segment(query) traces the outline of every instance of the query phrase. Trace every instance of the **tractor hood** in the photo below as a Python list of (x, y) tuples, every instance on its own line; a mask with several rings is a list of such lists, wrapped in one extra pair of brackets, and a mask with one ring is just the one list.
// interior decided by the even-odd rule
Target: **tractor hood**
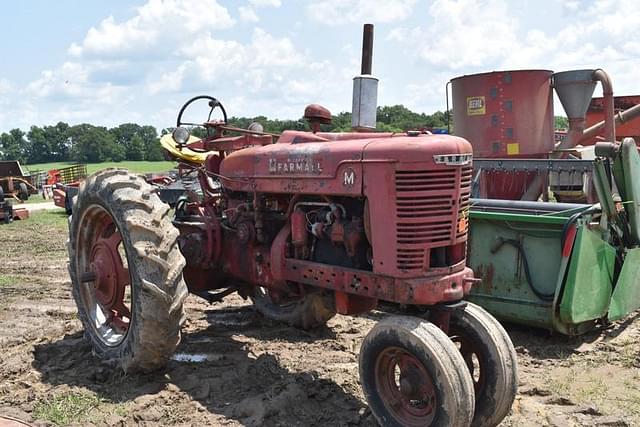
[(220, 171), (225, 187), (237, 191), (288, 193), (298, 192), (305, 193), (318, 193), (340, 195), (362, 195), (363, 171), (363, 164), (376, 162), (393, 163), (424, 163), (426, 167), (437, 167), (433, 156), (444, 155), (471, 154), (471, 145), (462, 138), (446, 135), (423, 135), (415, 136), (384, 134), (336, 133), (314, 134), (299, 132), (285, 132), (275, 144), (265, 146), (242, 149), (231, 154), (222, 161)]

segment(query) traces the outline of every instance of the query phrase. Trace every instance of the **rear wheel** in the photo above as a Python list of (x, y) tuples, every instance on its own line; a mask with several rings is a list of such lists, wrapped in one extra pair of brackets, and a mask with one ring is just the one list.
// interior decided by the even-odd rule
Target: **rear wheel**
[(396, 316), (384, 319), (374, 326), (365, 338), (360, 349), (359, 366), (361, 384), (370, 408), (380, 425), (387, 426), (450, 426), (457, 427), (468, 426), (472, 421), (474, 410), (474, 395), (473, 384), (463, 359), (453, 342), (435, 325), (422, 319), (405, 316)]
[(449, 334), (453, 342), (456, 343), (473, 379), (476, 399), (476, 409), (472, 425), (485, 427), (496, 426), (508, 413), (516, 396), (518, 379), (517, 370), (517, 357), (512, 343), (509, 336), (497, 320), (482, 308), (472, 303), (467, 303), (465, 310), (457, 310), (453, 313), (450, 321)]
[(29, 192), (27, 186), (24, 182), (20, 182), (18, 185), (18, 197), (19, 199), (24, 201), (28, 200), (29, 196)]
[(332, 294), (327, 292), (315, 291), (310, 292), (301, 297), (284, 301), (275, 302), (271, 297), (268, 288), (257, 287), (252, 298), (256, 310), (266, 317), (270, 319), (285, 323), (295, 327), (307, 330), (322, 326), (336, 314)]
[(72, 213), (72, 202), (71, 197), (68, 190), (65, 190), (65, 198), (64, 205), (65, 211), (67, 215), (71, 215)]
[(170, 222), (168, 206), (162, 203), (151, 187), (140, 177), (119, 169), (107, 169), (89, 177), (80, 189), (70, 222), (69, 265), (73, 293), (80, 319), (97, 355), (127, 370), (151, 370), (164, 365), (180, 341), (180, 327), (183, 320), (183, 303), (188, 290), (182, 277), (182, 269), (185, 263), (176, 243), (178, 232)]

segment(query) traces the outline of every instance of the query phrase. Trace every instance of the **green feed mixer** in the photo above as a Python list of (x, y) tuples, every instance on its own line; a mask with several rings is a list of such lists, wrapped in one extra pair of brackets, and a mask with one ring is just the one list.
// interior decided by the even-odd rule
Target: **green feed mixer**
[[(622, 319), (640, 306), (640, 156), (633, 138), (616, 141), (616, 125), (629, 122), (640, 115), (640, 104), (615, 113), (612, 85), (608, 76), (603, 70), (581, 70), (556, 73), (546, 70), (524, 70), (486, 73), (459, 77), (451, 81), (455, 133), (469, 140), (474, 148), (474, 170), (469, 215), (470, 225), (468, 263), (481, 281), (467, 298), (480, 305), (502, 320), (543, 328), (569, 335), (577, 335), (586, 332), (599, 322)], [(553, 88), (557, 94), (569, 119), (569, 130), (563, 133), (554, 133)], [(586, 128), (586, 113), (595, 105), (600, 106), (601, 121)], [(603, 85), (603, 99), (591, 99), (598, 81)]]

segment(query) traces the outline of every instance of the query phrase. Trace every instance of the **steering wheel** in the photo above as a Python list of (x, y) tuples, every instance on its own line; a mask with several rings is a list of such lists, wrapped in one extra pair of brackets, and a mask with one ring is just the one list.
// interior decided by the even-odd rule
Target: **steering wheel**
[[(183, 114), (188, 107), (194, 102), (198, 100), (205, 99), (209, 100), (208, 104), (211, 108), (208, 115), (207, 122), (211, 120), (211, 116), (213, 112), (217, 107), (221, 110), (225, 125), (227, 122), (227, 116), (226, 111), (221, 103), (215, 98), (211, 96), (205, 95), (201, 95), (192, 98), (185, 103), (179, 111), (177, 119), (176, 127), (180, 127), (182, 125), (193, 126), (206, 127), (203, 123), (197, 123), (183, 122), (182, 119)], [(208, 128), (207, 126), (207, 133), (209, 133)]]

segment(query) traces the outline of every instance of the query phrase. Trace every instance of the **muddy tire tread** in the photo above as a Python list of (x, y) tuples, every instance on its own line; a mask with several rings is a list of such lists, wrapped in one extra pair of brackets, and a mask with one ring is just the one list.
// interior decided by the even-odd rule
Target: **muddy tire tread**
[(471, 328), (485, 335), (482, 340), (493, 344), (496, 353), (490, 355), (493, 364), (497, 370), (490, 378), (496, 382), (488, 391), (489, 396), (478, 396), (476, 411), (472, 426), (477, 427), (490, 427), (497, 426), (508, 414), (517, 394), (518, 376), (517, 356), (513, 345), (508, 334), (499, 322), (485, 310), (474, 304), (468, 302), (464, 312), (456, 312), (452, 321), (461, 323), (463, 327)]
[[(183, 305), (188, 293), (182, 274), (185, 262), (176, 242), (179, 233), (171, 223), (168, 215), (169, 209), (159, 198), (152, 187), (140, 176), (131, 174), (123, 169), (106, 169), (90, 176), (80, 187), (77, 197), (74, 201), (74, 213), (69, 219), (70, 238), (68, 244), (70, 258), (69, 271), (72, 282), (73, 295), (79, 309), (79, 317), (85, 328), (86, 333), (93, 343), (94, 352), (106, 361), (120, 366), (126, 371), (150, 371), (165, 365), (180, 341), (180, 330), (185, 318)], [(131, 276), (133, 318), (127, 335), (120, 345), (109, 348), (90, 332), (89, 319), (82, 306), (75, 266), (76, 240), (81, 216), (85, 209), (94, 204), (99, 204), (111, 214), (121, 233), (124, 245), (127, 249), (127, 259)]]

